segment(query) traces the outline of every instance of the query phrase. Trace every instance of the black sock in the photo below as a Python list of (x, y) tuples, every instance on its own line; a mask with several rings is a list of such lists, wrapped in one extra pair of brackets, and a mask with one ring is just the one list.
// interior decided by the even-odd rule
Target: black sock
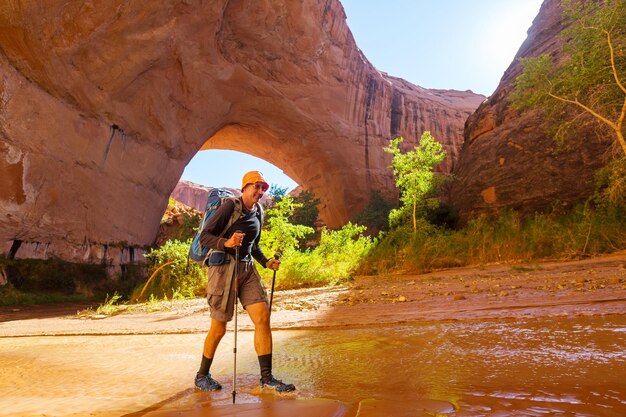
[(208, 375), (209, 373), (213, 358), (208, 358), (203, 355), (200, 368), (198, 372), (201, 375)]
[(269, 380), (272, 376), (272, 353), (264, 355), (258, 356), (259, 366), (260, 364), (261, 378), (264, 380)]

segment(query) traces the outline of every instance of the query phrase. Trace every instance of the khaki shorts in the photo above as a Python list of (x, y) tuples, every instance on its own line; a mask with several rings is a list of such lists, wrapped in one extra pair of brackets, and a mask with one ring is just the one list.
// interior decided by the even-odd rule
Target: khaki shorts
[[(208, 276), (207, 297), (211, 312), (210, 317), (218, 321), (227, 322), (233, 319), (235, 293), (234, 288), (234, 278), (232, 284), (233, 286), (229, 293), (229, 298), (224, 312), (222, 308), (225, 290), (228, 274), (234, 274), (234, 267), (232, 257), (231, 262), (221, 265), (208, 267)], [(239, 262), (238, 297), (244, 309), (247, 305), (263, 302), (268, 303), (267, 293), (256, 268), (253, 262)]]

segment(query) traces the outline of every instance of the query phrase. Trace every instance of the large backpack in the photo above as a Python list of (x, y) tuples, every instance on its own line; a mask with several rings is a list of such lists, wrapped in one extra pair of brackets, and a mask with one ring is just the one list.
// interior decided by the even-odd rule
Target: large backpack
[(199, 228), (192, 241), (189, 252), (189, 257), (204, 267), (210, 248), (201, 246), (200, 239), (201, 232), (206, 226), (211, 218), (226, 199), (232, 198), (235, 204), (235, 208), (227, 225), (220, 235), (220, 238), (225, 232), (234, 222), (238, 220), (242, 213), (241, 201), (235, 197), (233, 193), (224, 189), (213, 188), (209, 192), (203, 217), (199, 225)]
[[(221, 205), (227, 199), (232, 199), (234, 203), (234, 210), (226, 226), (218, 237), (223, 237), (224, 233), (241, 217), (242, 211), (242, 204), (240, 199), (236, 197), (232, 192), (224, 189), (212, 188), (208, 195), (204, 213), (198, 229), (192, 241), (190, 248), (188, 257), (200, 264), (202, 266), (206, 266), (207, 258), (209, 254), (209, 247), (203, 247), (200, 243), (200, 236), (210, 219)], [(257, 211), (261, 227), (263, 226), (264, 216), (263, 210), (261, 205), (257, 202)]]

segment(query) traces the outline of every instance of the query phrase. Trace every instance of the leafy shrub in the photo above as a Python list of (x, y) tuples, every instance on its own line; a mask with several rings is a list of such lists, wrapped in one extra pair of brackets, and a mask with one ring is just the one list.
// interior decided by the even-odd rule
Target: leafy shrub
[(626, 157), (622, 157), (613, 160), (596, 174), (596, 188), (595, 201), (597, 205), (607, 208), (622, 208), (626, 207)]
[[(187, 259), (191, 240), (184, 242), (176, 240), (168, 240), (160, 247), (152, 250), (145, 256), (148, 262), (148, 272), (151, 277), (161, 266), (162, 268), (148, 284), (143, 297), (170, 298), (176, 293), (178, 297), (192, 298), (205, 293), (206, 276), (203, 269), (196, 263)], [(135, 298), (140, 294), (144, 286), (142, 285), (135, 290)]]
[[(300, 251), (293, 247), (283, 253), (281, 268), (277, 275), (277, 288), (289, 288), (309, 286), (319, 286), (329, 284), (336, 284), (348, 279), (358, 266), (361, 260), (374, 245), (375, 241), (369, 237), (363, 236), (366, 227), (349, 223), (337, 231), (322, 230), (319, 245), (313, 249), (308, 249), (304, 251)], [(262, 276), (267, 280), (271, 277), (272, 271), (263, 269)]]
[(265, 228), (261, 236), (261, 246), (268, 256), (277, 252), (287, 253), (296, 249), (299, 245), (301, 240), (315, 232), (310, 226), (292, 224), (289, 219), (293, 214), (295, 209), (302, 206), (301, 204), (295, 203), (293, 198), (287, 194), (271, 208), (267, 210), (266, 214)]
[(370, 200), (367, 206), (351, 220), (357, 224), (365, 225), (370, 233), (375, 233), (379, 231), (388, 229), (389, 221), (389, 214), (395, 206), (394, 204), (384, 199), (378, 191), (371, 191)]
[(455, 227), (457, 223), (458, 219), (458, 213), (453, 207), (446, 203), (442, 202), (433, 206), (430, 206), (425, 209), (425, 213), (424, 218), (430, 223), (437, 226), (445, 227), (451, 229)]
[(294, 202), (299, 205), (293, 210), (293, 213), (290, 217), (290, 222), (297, 225), (304, 225), (314, 228), (319, 215), (318, 207), (320, 200), (314, 197), (312, 193), (308, 191), (304, 191), (294, 198)]

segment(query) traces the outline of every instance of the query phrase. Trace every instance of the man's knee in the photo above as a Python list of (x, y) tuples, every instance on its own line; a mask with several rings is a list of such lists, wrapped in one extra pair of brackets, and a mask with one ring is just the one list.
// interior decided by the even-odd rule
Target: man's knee
[(215, 339), (219, 340), (220, 339), (225, 335), (226, 331), (226, 323), (215, 320), (213, 320), (209, 331), (209, 336), (210, 336)]
[(249, 315), (255, 326), (269, 326), (270, 316), (268, 307), (266, 303), (262, 302), (263, 303), (258, 303), (246, 306), (246, 310), (248, 311)]
[(268, 310), (263, 310), (257, 317), (257, 321), (256, 319), (255, 325), (261, 326), (265, 326), (269, 327), (269, 321), (270, 323), (269, 317), (270, 317), (268, 312), (266, 311)]

